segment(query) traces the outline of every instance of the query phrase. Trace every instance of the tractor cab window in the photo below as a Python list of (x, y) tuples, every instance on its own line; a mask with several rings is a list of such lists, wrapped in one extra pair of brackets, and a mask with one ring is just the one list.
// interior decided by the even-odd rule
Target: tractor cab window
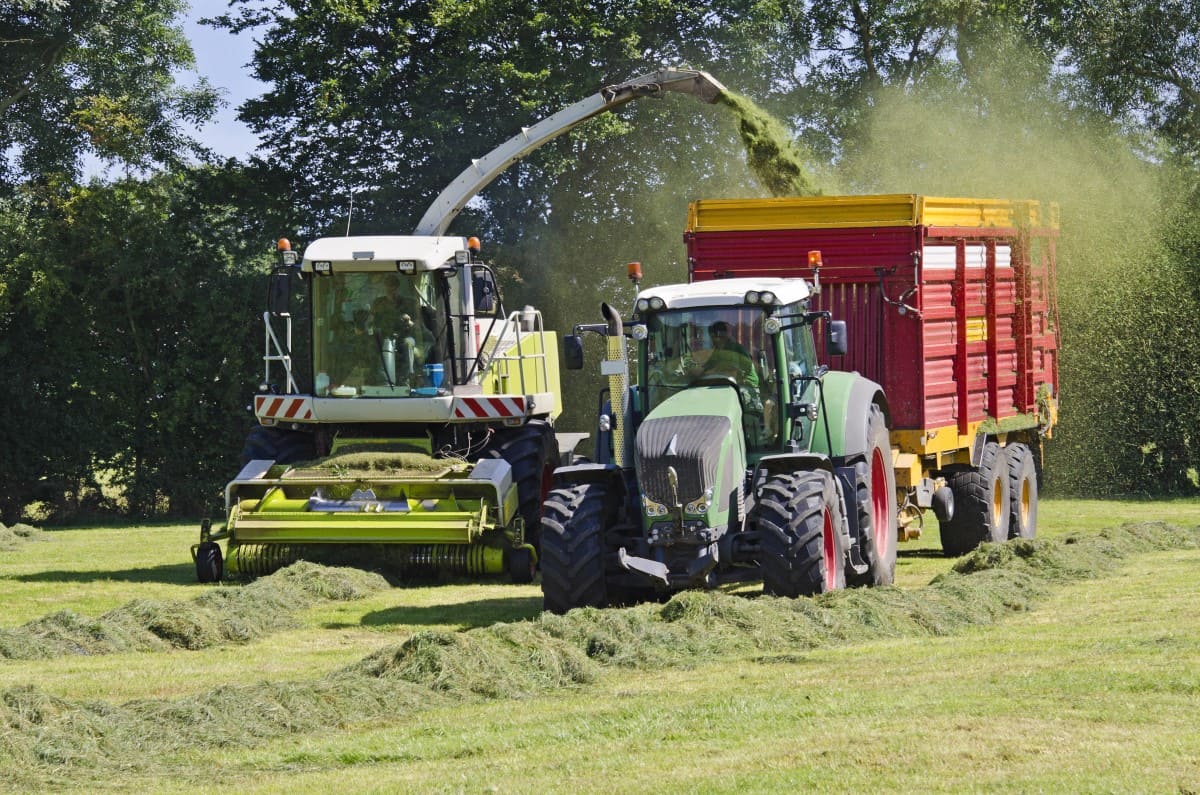
[(400, 274), (393, 271), (342, 273), (313, 277), (313, 310), (314, 386), (317, 396), (345, 396), (406, 397), (418, 389), (432, 387), (426, 364), (443, 363), (449, 352), (445, 348), (447, 321), (444, 304), (438, 293), (435, 273)]
[(777, 441), (777, 423), (770, 417), (777, 402), (773, 391), (773, 344), (762, 328), (763, 314), (761, 309), (742, 306), (663, 311), (650, 315), (647, 320), (648, 334), (644, 367), (648, 411), (692, 385), (728, 381), (736, 385), (740, 396), (748, 444), (752, 449), (770, 447)]

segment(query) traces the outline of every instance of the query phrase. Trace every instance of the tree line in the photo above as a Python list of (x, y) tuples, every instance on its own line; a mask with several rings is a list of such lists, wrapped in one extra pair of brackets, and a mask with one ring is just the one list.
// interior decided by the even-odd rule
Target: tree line
[[(237, 110), (261, 141), (257, 153), (240, 161), (216, 158), (187, 127), (211, 119), (223, 99), (205, 79), (180, 79), (195, 60), (182, 28), (183, 0), (13, 0), (0, 7), (0, 367), (8, 375), (9, 395), (0, 404), (0, 521), (13, 523), (33, 504), (49, 522), (111, 512), (134, 517), (198, 517), (216, 510), (251, 418), (245, 407), (262, 374), (260, 317), (273, 240), (286, 235), (299, 245), (328, 233), (408, 233), (435, 195), (470, 161), (533, 122), (612, 83), (673, 63), (704, 69), (784, 122), (825, 193), (892, 192), (1032, 198), (1059, 204), (1061, 216), (1062, 417), (1047, 463), (1048, 487), (1065, 494), (1193, 494), (1200, 453), (1193, 429), (1200, 414), (1199, 280), (1200, 54), (1193, 2), (1056, 0), (993, 2), (575, 0), (234, 0), (206, 24), (253, 35), (258, 43), (248, 70), (268, 87)], [(593, 121), (510, 168), (455, 223), (450, 232), (479, 235), (504, 280), (509, 305), (539, 305), (553, 329), (596, 320), (598, 303), (631, 298), (621, 264), (644, 261), (651, 283), (685, 278), (681, 234), (690, 199), (763, 195), (728, 110), (674, 97), (641, 102)], [(118, 177), (85, 178), (84, 157), (109, 164)], [(572, 405), (594, 406), (587, 383), (568, 381)], [(582, 430), (591, 419), (582, 411), (564, 419)]]

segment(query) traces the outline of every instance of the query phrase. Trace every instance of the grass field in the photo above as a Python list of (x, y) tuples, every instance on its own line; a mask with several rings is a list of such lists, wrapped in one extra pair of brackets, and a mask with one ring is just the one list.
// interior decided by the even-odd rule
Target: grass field
[(462, 791), (936, 791), (1200, 792), (1200, 589), (1196, 585), (1200, 532), (1155, 528), (1111, 534), (1101, 531), (1128, 522), (1200, 526), (1200, 502), (1137, 503), (1046, 500), (1041, 505), (1041, 543), (1017, 554), (981, 556), (957, 574), (937, 552), (936, 528), (901, 549), (896, 587), (793, 601), (693, 593), (668, 604), (540, 618), (540, 590), (497, 583), (458, 583), (397, 589), (319, 571), (220, 588), (197, 586), (187, 552), (195, 527), (59, 529), (0, 550), (0, 651), (0, 784), (13, 790)]

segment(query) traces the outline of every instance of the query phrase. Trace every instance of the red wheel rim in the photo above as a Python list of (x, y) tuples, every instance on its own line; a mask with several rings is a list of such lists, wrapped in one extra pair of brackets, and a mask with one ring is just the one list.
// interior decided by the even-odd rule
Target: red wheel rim
[(823, 512), (823, 553), (825, 565), (825, 591), (834, 590), (837, 586), (837, 546), (832, 514), (827, 505)]
[(872, 521), (872, 530), (877, 558), (882, 561), (889, 556), (891, 539), (890, 535), (889, 496), (886, 492), (887, 476), (882, 452), (877, 448), (872, 453), (870, 478)]

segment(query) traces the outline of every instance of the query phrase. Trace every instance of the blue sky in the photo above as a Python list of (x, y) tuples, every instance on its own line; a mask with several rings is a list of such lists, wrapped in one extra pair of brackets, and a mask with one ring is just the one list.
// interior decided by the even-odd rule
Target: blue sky
[[(243, 157), (256, 148), (257, 140), (248, 128), (236, 119), (237, 108), (245, 99), (262, 93), (266, 86), (253, 78), (249, 65), (253, 54), (254, 37), (251, 31), (235, 35), (226, 30), (213, 28), (199, 24), (198, 19), (220, 15), (228, 8), (225, 0), (193, 0), (184, 25), (184, 32), (190, 40), (195, 53), (197, 74), (206, 77), (216, 87), (224, 90), (224, 96), (228, 105), (210, 122), (201, 129), (197, 137), (222, 156)], [(193, 82), (197, 75), (184, 73), (179, 78), (184, 84)]]

